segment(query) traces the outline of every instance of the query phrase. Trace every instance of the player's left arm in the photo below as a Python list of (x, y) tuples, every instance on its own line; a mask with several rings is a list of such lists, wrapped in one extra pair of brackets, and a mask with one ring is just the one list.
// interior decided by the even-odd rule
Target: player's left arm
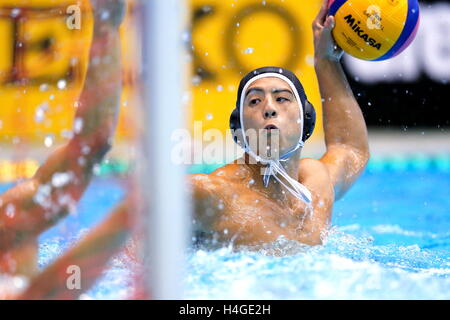
[(95, 165), (99, 164), (110, 148), (114, 133), (118, 116), (122, 84), (121, 75), (119, 26), (123, 18), (126, 3), (122, 0), (91, 0), (94, 16), (93, 40), (90, 50), (89, 65), (83, 90), (78, 100), (78, 105), (75, 116), (73, 136), (67, 144), (55, 150), (41, 166), (33, 178), (14, 187), (0, 196), (0, 251), (15, 247), (27, 240), (36, 236), (53, 225), (68, 213), (76, 204), (86, 189), (92, 177)]
[(354, 96), (341, 65), (340, 60), (343, 51), (336, 46), (331, 33), (335, 22), (332, 16), (327, 17), (327, 0), (325, 0), (321, 9), (313, 24), (315, 55), (315, 68), (319, 84), (320, 92), (323, 103), (323, 121), (325, 137), (326, 152), (320, 160), (328, 169), (330, 180), (334, 188), (335, 199), (340, 199), (362, 173), (369, 159), (369, 151), (367, 127), (361, 110)]

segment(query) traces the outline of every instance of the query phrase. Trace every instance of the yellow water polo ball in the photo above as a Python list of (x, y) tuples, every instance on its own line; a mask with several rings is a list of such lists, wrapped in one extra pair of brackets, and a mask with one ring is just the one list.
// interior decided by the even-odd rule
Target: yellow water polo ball
[(357, 58), (365, 60), (378, 61), (389, 59), (399, 54), (409, 46), (415, 37), (419, 24), (419, 5), (417, 0), (329, 0), (328, 6), (329, 10), (327, 14), (335, 16), (335, 26), (333, 30), (333, 36), (337, 44), (347, 53)]

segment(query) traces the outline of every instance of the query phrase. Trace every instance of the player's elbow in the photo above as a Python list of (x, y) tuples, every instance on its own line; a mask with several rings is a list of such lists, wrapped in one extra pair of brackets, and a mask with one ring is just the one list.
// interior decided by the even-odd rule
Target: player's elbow
[(353, 169), (357, 172), (362, 172), (365, 168), (370, 158), (370, 151), (368, 145), (366, 146), (356, 147), (352, 147), (350, 152), (348, 152), (348, 157), (349, 163)]
[(370, 159), (370, 151), (368, 147), (366, 148), (365, 148), (359, 152), (360, 154), (360, 161), (363, 168), (365, 168), (368, 163)]
[(97, 151), (97, 156), (99, 159), (100, 162), (105, 156), (112, 148), (112, 143), (109, 138), (103, 142), (103, 143), (98, 146)]
[(366, 138), (362, 144), (362, 145), (359, 146), (359, 152), (364, 163), (365, 163), (366, 165), (370, 158), (370, 149), (368, 139)]
[(364, 169), (365, 169), (370, 159), (370, 155), (371, 156), (369, 148), (368, 148), (363, 152), (362, 159), (362, 164)]
[(98, 163), (102, 162), (106, 155), (112, 148), (112, 143), (109, 139), (105, 139), (101, 141), (96, 142), (98, 143), (93, 144), (91, 152), (87, 153), (91, 155), (91, 160), (92, 158), (93, 162)]
[(88, 137), (76, 136), (72, 138), (68, 145), (68, 150), (72, 156), (82, 156), (88, 160), (94, 162), (101, 162), (107, 153), (111, 150), (112, 146), (112, 137), (103, 135), (97, 135), (93, 137)]

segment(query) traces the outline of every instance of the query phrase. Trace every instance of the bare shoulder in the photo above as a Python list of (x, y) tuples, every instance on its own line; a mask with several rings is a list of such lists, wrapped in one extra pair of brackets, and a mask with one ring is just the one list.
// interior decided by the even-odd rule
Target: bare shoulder
[(219, 168), (212, 172), (208, 174), (193, 174), (189, 175), (189, 182), (193, 187), (202, 189), (205, 191), (211, 191), (215, 189), (231, 185), (229, 184), (237, 183), (243, 180), (248, 176), (248, 172), (244, 169), (242, 165), (234, 163), (231, 163)]
[(313, 189), (318, 190), (325, 190), (332, 191), (333, 188), (328, 169), (324, 163), (319, 160), (310, 158), (304, 158), (300, 160), (299, 176), (298, 180), (302, 183)]

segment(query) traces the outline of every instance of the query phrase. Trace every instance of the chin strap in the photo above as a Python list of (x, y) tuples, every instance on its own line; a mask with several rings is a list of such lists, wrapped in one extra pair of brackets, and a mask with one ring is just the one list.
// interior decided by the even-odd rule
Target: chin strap
[[(281, 184), (292, 194), (298, 199), (303, 201), (309, 205), (312, 201), (312, 197), (310, 191), (303, 185), (296, 180), (289, 176), (284, 168), (281, 163), (283, 161), (287, 161), (290, 156), (300, 148), (304, 146), (304, 141), (300, 141), (294, 148), (283, 155), (280, 159), (274, 160), (265, 160), (258, 156), (256, 160), (261, 162), (267, 165), (265, 169), (263, 180), (264, 182), (264, 186), (267, 187), (272, 176)], [(287, 181), (287, 184), (276, 175), (278, 174)], [(247, 152), (250, 150), (246, 150)]]

